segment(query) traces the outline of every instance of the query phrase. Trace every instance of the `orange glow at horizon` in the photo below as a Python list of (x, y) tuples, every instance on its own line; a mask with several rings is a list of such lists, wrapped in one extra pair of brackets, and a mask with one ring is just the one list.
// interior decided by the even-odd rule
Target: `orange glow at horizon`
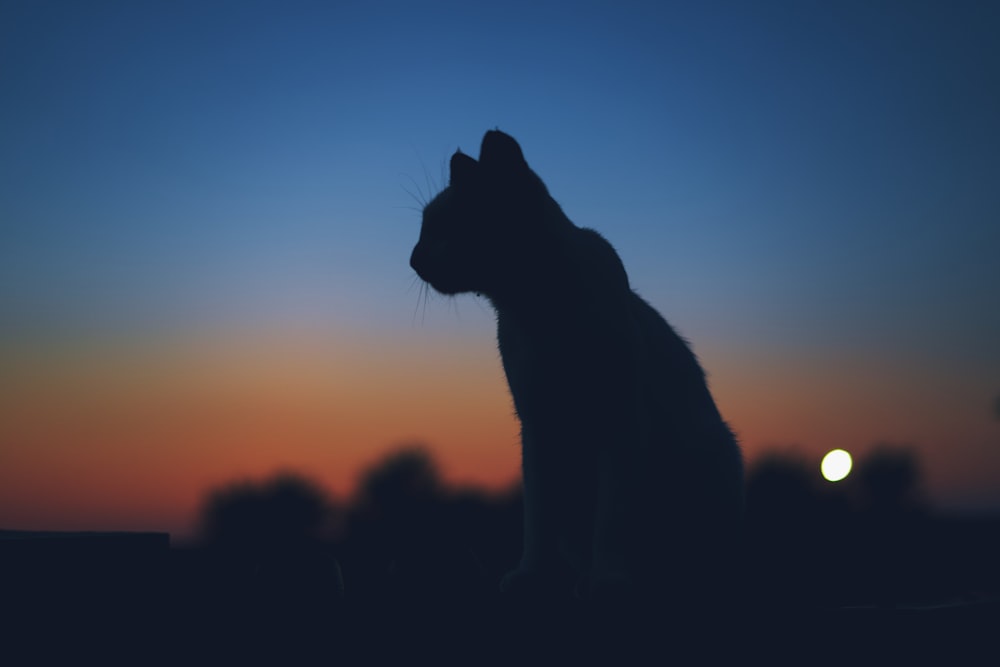
[[(241, 479), (259, 479), (282, 470), (298, 472), (323, 484), (340, 500), (352, 493), (357, 474), (402, 445), (427, 445), (447, 482), (500, 490), (517, 481), (519, 471), (518, 429), (493, 340), (488, 335), (467, 340), (412, 336), (403, 347), (397, 339), (355, 335), (301, 336), (286, 335), (72, 346), (28, 345), (2, 350), (4, 374), (0, 378), (0, 528), (166, 530), (182, 538), (192, 536), (199, 506), (207, 490)], [(978, 423), (973, 399), (942, 375), (937, 383), (927, 383), (905, 368), (879, 368), (863, 358), (855, 363), (780, 363), (763, 357), (748, 361), (708, 346), (699, 350), (721, 411), (739, 437), (748, 463), (764, 448), (799, 446), (818, 459), (827, 450), (843, 446), (863, 456), (866, 448), (880, 441), (917, 444), (932, 496), (979, 499), (997, 503), (988, 491), (1000, 472), (997, 425), (984, 414)]]
[(341, 499), (352, 491), (357, 473), (400, 446), (419, 444), (429, 447), (447, 481), (499, 490), (515, 482), (518, 472), (517, 429), (495, 353), (454, 344), (432, 360), (417, 358), (389, 345), (347, 339), (334, 342), (283, 340), (205, 343), (97, 351), (18, 355), (0, 389), (0, 527), (126, 529), (144, 521), (186, 534), (205, 491), (241, 478), (260, 478), (281, 470), (297, 471), (322, 483)]

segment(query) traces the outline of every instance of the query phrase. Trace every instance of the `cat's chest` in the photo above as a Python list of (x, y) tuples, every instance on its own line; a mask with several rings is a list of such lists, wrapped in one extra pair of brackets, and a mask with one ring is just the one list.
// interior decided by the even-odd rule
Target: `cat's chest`
[(608, 393), (623, 391), (623, 384), (631, 384), (628, 374), (628, 342), (591, 319), (563, 317), (540, 326), (524, 326), (516, 322), (499, 320), (497, 336), (503, 365), (516, 410), (523, 421), (539, 418), (579, 416), (608, 401)]
[(565, 372), (569, 367), (565, 360), (568, 350), (560, 349), (552, 341), (529, 335), (515, 327), (507, 326), (499, 326), (497, 338), (503, 366), (507, 381), (518, 412), (523, 418), (526, 413), (531, 413), (538, 404), (552, 398), (564, 394), (568, 379)]

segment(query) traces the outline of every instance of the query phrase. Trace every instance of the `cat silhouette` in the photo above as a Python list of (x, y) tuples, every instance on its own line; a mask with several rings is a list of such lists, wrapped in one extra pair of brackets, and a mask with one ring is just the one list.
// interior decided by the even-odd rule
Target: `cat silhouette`
[(496, 311), (498, 345), (517, 416), (521, 425), (524, 528), (523, 553), (519, 566), (504, 577), (500, 587), (509, 593), (537, 592), (573, 580), (578, 594), (590, 600), (634, 596), (703, 598), (706, 590), (715, 594), (732, 570), (733, 550), (743, 512), (743, 464), (737, 440), (717, 410), (702, 369), (688, 345), (658, 313), (632, 290), (623, 264), (613, 247), (596, 231), (575, 226), (549, 194), (542, 180), (530, 169), (516, 140), (496, 129), (484, 135), (478, 160), (457, 151), (450, 159), (450, 183), (423, 209), (421, 231), (409, 262), (420, 278), (444, 295), (474, 292), (488, 299)]

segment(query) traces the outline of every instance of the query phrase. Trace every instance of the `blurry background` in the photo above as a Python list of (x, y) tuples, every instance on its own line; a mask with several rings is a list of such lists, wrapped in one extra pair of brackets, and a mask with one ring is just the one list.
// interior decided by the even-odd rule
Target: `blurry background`
[(339, 497), (352, 493), (359, 473), (402, 444), (425, 443), (446, 482), (504, 489), (518, 478), (517, 427), (496, 352), (491, 311), (473, 297), (425, 297), (408, 265), (422, 203), (445, 184), (447, 158), (458, 147), (475, 156), (483, 131), (496, 126), (512, 134), (572, 220), (599, 230), (619, 249), (634, 286), (690, 341), (709, 373), (712, 390), (752, 464), (769, 451), (795, 452), (817, 476), (822, 453), (840, 446), (862, 457), (880, 443), (906, 447), (919, 461), (928, 502), (942, 512), (1000, 510), (1000, 215), (999, 6), (986, 2), (504, 2), (55, 2), (4, 0), (0, 5), (0, 528), (168, 530), (180, 538), (192, 534), (205, 493), (228, 482), (297, 469)]

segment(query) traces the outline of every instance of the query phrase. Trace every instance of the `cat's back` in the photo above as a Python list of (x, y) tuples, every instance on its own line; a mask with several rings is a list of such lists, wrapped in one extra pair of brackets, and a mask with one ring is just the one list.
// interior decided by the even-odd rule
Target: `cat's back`
[(632, 293), (631, 309), (642, 338), (642, 374), (644, 407), (651, 433), (648, 457), (647, 488), (662, 504), (687, 507), (687, 517), (695, 529), (739, 525), (743, 510), (743, 461), (737, 439), (721, 414), (710, 391), (704, 370), (688, 344), (655, 309), (637, 294)]
[(599, 346), (591, 356), (604, 400), (614, 402), (631, 395), (640, 402), (635, 411), (649, 430), (648, 451), (640, 456), (647, 467), (647, 489), (659, 500), (651, 504), (671, 503), (689, 506), (693, 517), (738, 521), (742, 513), (743, 462), (738, 442), (720, 413), (709, 388), (706, 373), (689, 344), (657, 310), (631, 288), (624, 265), (614, 247), (595, 231), (580, 228), (575, 242), (584, 292), (590, 304), (581, 319), (595, 332), (587, 344)]

